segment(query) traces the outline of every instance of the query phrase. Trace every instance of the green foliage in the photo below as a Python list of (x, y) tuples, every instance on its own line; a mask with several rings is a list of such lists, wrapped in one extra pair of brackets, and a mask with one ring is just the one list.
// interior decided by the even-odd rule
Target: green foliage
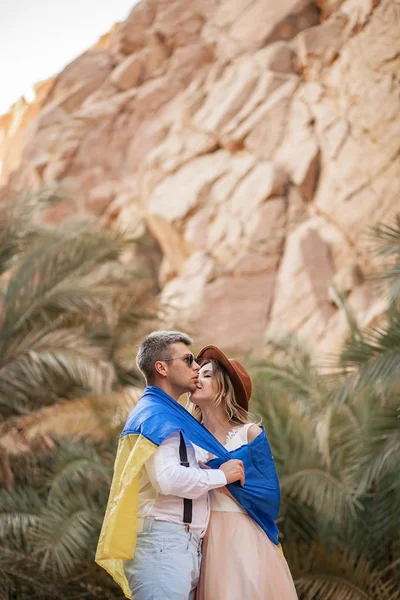
[(290, 339), (272, 346), (266, 358), (250, 365), (253, 371), (256, 405), (263, 418), (277, 464), (282, 490), (282, 506), (279, 523), (283, 544), (301, 600), (320, 600), (396, 599), (400, 597), (400, 469), (399, 465), (400, 445), (399, 373), (400, 357), (400, 308), (397, 291), (400, 279), (400, 228), (397, 223), (392, 226), (380, 226), (373, 231), (377, 254), (391, 260), (391, 267), (386, 266), (377, 276), (384, 278), (389, 289), (389, 309), (385, 320), (380, 324), (364, 331), (360, 329), (353, 315), (348, 314), (350, 332), (338, 360), (322, 373), (313, 366), (310, 356)]
[(0, 275), (6, 272), (20, 256), (24, 252), (28, 251), (33, 242), (44, 233), (44, 229), (39, 223), (41, 214), (45, 208), (59, 201), (61, 197), (58, 191), (47, 188), (33, 194), (31, 193), (25, 193), (12, 198), (7, 202), (2, 203), (0, 207)]
[[(280, 478), (282, 503), (279, 524), (282, 541), (301, 600), (334, 598), (352, 600), (386, 598), (394, 600), (400, 587), (400, 570), (388, 566), (400, 558), (400, 521), (398, 508), (400, 497), (400, 473), (398, 463), (400, 436), (398, 408), (395, 397), (376, 396), (371, 392), (349, 398), (347, 404), (333, 404), (328, 401), (334, 390), (329, 389), (330, 379), (316, 373), (310, 381), (311, 363), (303, 360), (304, 372), (296, 371), (296, 380), (299, 384), (293, 385), (293, 362), (298, 363), (298, 348), (288, 344), (286, 353), (280, 353), (279, 359), (266, 359), (264, 366), (257, 362), (253, 371), (255, 387), (254, 399), (258, 411), (262, 416), (272, 448)], [(309, 382), (308, 394), (304, 393), (304, 381)], [(286, 370), (288, 374), (287, 382), (283, 375)]]
[[(132, 244), (117, 233), (99, 231), (95, 224), (73, 222), (51, 230), (38, 226), (40, 210), (58, 198), (53, 194), (41, 194), (39, 201), (30, 195), (18, 200), (4, 212), (0, 234), (0, 273), (11, 268), (11, 275), (4, 290), (4, 318), (0, 333), (0, 445), (10, 431), (24, 429), (27, 418), (36, 424), (53, 405), (62, 414), (66, 403), (82, 413), (80, 442), (59, 434), (40, 436), (21, 453), (0, 454), (0, 469), (9, 474), (0, 488), (0, 599), (77, 599), (122, 600), (122, 593), (108, 575), (93, 563), (94, 555), (110, 484), (118, 429), (123, 421), (126, 410), (120, 391), (138, 381), (133, 344), (145, 319), (138, 275), (123, 266), (120, 256)], [(400, 466), (400, 428), (398, 367), (400, 359), (400, 226), (396, 223), (374, 229), (375, 252), (386, 261), (380, 276), (388, 291), (389, 307), (386, 320), (364, 332), (348, 309), (344, 298), (337, 292), (337, 301), (348, 317), (349, 335), (337, 360), (321, 373), (308, 352), (292, 338), (270, 345), (264, 358), (248, 364), (254, 382), (253, 409), (263, 418), (281, 481), (282, 505), (278, 523), (284, 550), (294, 577), (300, 600), (400, 600)], [(90, 401), (92, 419), (87, 419), (88, 405), (80, 401), (84, 396)], [(93, 439), (93, 422), (101, 437)]]
[[(111, 353), (118, 350), (115, 344), (123, 317), (125, 333), (134, 331), (132, 324), (126, 328), (126, 321), (132, 311), (132, 306), (128, 307), (127, 315), (122, 315), (118, 307), (119, 298), (132, 290), (132, 283), (138, 275), (123, 265), (120, 259), (122, 253), (132, 246), (120, 233), (99, 231), (94, 223), (72, 221), (51, 229), (36, 230), (34, 236), (23, 218), (20, 224), (9, 217), (9, 226), (15, 243), (8, 242), (8, 249), (4, 252), (13, 266), (4, 297), (4, 318), (0, 333), (0, 415), (25, 414), (41, 406), (53, 403), (63, 397), (75, 397), (79, 391), (107, 394), (115, 387), (118, 378)], [(12, 250), (17, 251), (28, 239), (30, 244), (26, 251), (10, 257)], [(26, 228), (26, 234), (17, 235), (19, 225)], [(13, 219), (19, 219), (23, 210), (12, 213)], [(118, 366), (119, 375), (123, 376), (126, 372)], [(33, 200), (29, 197), (29, 208)]]
[[(100, 598), (120, 598), (122, 593), (94, 563), (94, 554), (110, 484), (116, 437), (107, 443), (107, 432), (114, 434), (124, 408), (120, 401), (110, 410), (111, 400), (126, 382), (136, 383), (138, 377), (130, 364), (129, 368), (116, 358), (134, 343), (137, 324), (143, 321), (139, 274), (124, 265), (120, 257), (133, 245), (119, 233), (101, 231), (95, 223), (74, 220), (50, 229), (39, 225), (42, 211), (51, 203), (58, 200), (57, 194), (45, 190), (38, 195), (26, 195), (14, 199), (2, 207), (0, 238), (0, 270), (7, 273), (7, 283), (3, 290), (2, 319), (0, 329), (0, 415), (3, 421), (0, 430), (0, 458), (4, 484), (0, 491), (0, 598)], [(81, 438), (87, 438), (86, 442), (69, 441), (61, 423), (56, 432), (64, 441), (40, 433), (41, 422), (57, 413), (44, 413), (43, 409), (68, 401), (79, 410), (79, 400), (84, 395), (94, 404), (93, 420), (82, 424)], [(39, 432), (31, 444), (23, 438), (29, 424), (35, 426)], [(100, 437), (95, 445), (90, 440), (92, 422), (99, 423)]]
[[(22, 587), (18, 597), (23, 598), (43, 594), (47, 598), (62, 596), (74, 598), (120, 598), (119, 589), (114, 588), (100, 570), (92, 565), (105, 504), (108, 496), (112, 467), (112, 458), (115, 448), (114, 441), (96, 448), (87, 444), (57, 443), (53, 450), (36, 454), (19, 457), (17, 465), (11, 457), (11, 465), (16, 474), (15, 487), (11, 493), (4, 490), (0, 492), (0, 570), (7, 581), (10, 597)], [(16, 566), (26, 557), (30, 558), (20, 574)], [(25, 473), (30, 469), (36, 470), (36, 476), (28, 482)], [(71, 580), (76, 582), (70, 589), (69, 585)]]

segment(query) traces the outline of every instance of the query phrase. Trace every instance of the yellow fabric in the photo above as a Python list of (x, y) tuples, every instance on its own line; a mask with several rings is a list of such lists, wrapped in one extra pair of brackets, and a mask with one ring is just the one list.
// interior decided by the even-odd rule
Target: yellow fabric
[(158, 446), (139, 434), (127, 435), (120, 439), (115, 462), (114, 473), (107, 506), (95, 558), (96, 563), (107, 571), (120, 586), (127, 598), (132, 599), (128, 583), (123, 570), (123, 560), (133, 559), (136, 545), (138, 500), (140, 471), (150, 456), (157, 450)]

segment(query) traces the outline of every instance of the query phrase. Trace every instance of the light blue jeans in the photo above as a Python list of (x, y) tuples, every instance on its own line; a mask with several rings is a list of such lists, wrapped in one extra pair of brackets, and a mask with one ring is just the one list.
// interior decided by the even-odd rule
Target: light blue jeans
[(132, 595), (132, 600), (194, 600), (195, 589), (198, 583), (201, 557), (201, 540), (195, 533), (185, 531), (185, 526), (168, 522), (149, 519), (144, 519), (142, 532), (138, 534), (134, 560), (124, 560), (124, 570), (127, 577)]

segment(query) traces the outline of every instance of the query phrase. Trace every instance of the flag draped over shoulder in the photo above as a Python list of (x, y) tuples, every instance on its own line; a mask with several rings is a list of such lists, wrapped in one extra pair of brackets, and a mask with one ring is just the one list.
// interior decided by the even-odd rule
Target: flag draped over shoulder
[(123, 560), (134, 558), (136, 539), (136, 528), (140, 471), (148, 459), (165, 439), (174, 432), (181, 431), (186, 441), (201, 447), (216, 457), (208, 463), (211, 468), (218, 468), (222, 463), (233, 458), (243, 460), (246, 480), (243, 487), (236, 483), (226, 486), (232, 495), (259, 525), (274, 544), (278, 544), (278, 530), (275, 524), (279, 509), (280, 495), (278, 478), (269, 444), (264, 430), (255, 440), (233, 451), (229, 452), (215, 437), (175, 400), (156, 386), (147, 386), (139, 402), (129, 416), (120, 438), (115, 462), (113, 479), (95, 559), (97, 564), (106, 569), (120, 586), (127, 597), (131, 598), (129, 587), (123, 571)]

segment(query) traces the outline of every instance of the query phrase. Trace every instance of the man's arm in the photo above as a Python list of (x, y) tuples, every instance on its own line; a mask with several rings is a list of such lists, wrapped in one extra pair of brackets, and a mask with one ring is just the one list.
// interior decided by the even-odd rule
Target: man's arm
[(239, 479), (238, 474), (240, 461), (229, 461), (217, 469), (202, 470), (198, 465), (191, 467), (185, 467), (180, 464), (179, 449), (179, 436), (173, 434), (162, 442), (158, 449), (146, 463), (146, 469), (151, 483), (158, 492), (164, 495), (173, 495), (184, 498), (196, 499), (208, 491), (225, 486), (228, 482)]
[(179, 435), (173, 434), (163, 441), (158, 449), (146, 463), (146, 469), (150, 480), (155, 489), (160, 493), (164, 495), (175, 495), (183, 498), (196, 499), (210, 490), (226, 485), (226, 478), (223, 472), (219, 469), (211, 470), (208, 472), (204, 471), (197, 466), (189, 467), (182, 466), (180, 463), (179, 448)]

